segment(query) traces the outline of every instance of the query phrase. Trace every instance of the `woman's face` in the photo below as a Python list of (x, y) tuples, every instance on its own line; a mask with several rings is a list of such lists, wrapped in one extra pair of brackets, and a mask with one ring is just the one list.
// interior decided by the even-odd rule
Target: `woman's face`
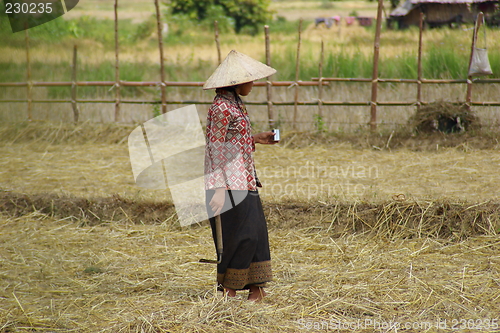
[(250, 82), (249, 82), (239, 85), (236, 90), (237, 93), (242, 96), (247, 96), (251, 91), (253, 87), (254, 82), (252, 81)]

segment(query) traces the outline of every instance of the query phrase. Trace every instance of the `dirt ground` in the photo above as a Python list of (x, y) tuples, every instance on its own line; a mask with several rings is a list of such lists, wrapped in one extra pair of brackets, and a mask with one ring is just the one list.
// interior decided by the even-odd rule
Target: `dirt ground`
[[(456, 201), (479, 202), (498, 199), (500, 195), (500, 180), (498, 176), (498, 169), (500, 162), (500, 146), (496, 137), (445, 136), (441, 135), (414, 137), (347, 135), (343, 137), (310, 135), (302, 133), (289, 133), (280, 144), (273, 146), (259, 146), (255, 154), (257, 170), (264, 186), (261, 192), (264, 199), (268, 201), (299, 200), (386, 202), (401, 193), (408, 200), (428, 200), (447, 199)], [(117, 194), (126, 198), (154, 198), (161, 201), (170, 198), (167, 191), (142, 190), (134, 184), (125, 136), (134, 127), (105, 125), (96, 127), (93, 132), (102, 130), (111, 132), (108, 137), (99, 138), (81, 128), (72, 134), (70, 128), (55, 127), (43, 131), (22, 129), (3, 132), (4, 136), (14, 135), (16, 142), (6, 144), (0, 148), (2, 154), (0, 179), (3, 189), (16, 192), (69, 194), (81, 197), (105, 197)], [(119, 142), (111, 145), (106, 141)]]

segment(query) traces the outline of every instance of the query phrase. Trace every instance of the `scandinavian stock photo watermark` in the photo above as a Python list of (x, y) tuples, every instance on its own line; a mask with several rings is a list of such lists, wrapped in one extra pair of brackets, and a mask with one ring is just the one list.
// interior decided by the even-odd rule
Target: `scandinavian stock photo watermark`
[(458, 318), (452, 319), (439, 319), (428, 321), (415, 321), (379, 320), (371, 318), (352, 320), (342, 320), (335, 318), (328, 320), (315, 320), (302, 318), (296, 321), (298, 329), (305, 332), (310, 331), (330, 331), (337, 330), (357, 331), (361, 330), (380, 331), (389, 331), (408, 330), (427, 331), (432, 329), (436, 330), (459, 331), (467, 330), (482, 331), (498, 330), (500, 327), (499, 319), (462, 319)]
[(327, 165), (319, 164), (309, 161), (304, 165), (297, 165), (266, 167), (258, 169), (258, 174), (265, 182), (265, 187), (266, 193), (276, 198), (293, 197), (300, 197), (308, 200), (316, 197), (362, 196), (366, 194), (368, 190), (374, 186), (374, 181), (379, 178), (380, 172), (379, 167), (375, 165), (369, 166), (352, 163), (341, 165)]
[[(204, 173), (206, 142), (197, 110), (194, 104), (165, 113), (149, 120), (134, 129), (128, 137), (129, 155), (135, 182), (138, 186), (148, 189), (168, 189), (172, 197), (181, 225), (188, 225), (208, 219), (205, 198), (205, 179), (223, 175), (230, 177), (232, 170), (239, 167), (242, 156), (231, 141), (219, 147), (224, 156), (210, 172)], [(362, 197), (373, 187), (380, 175), (380, 171), (378, 165), (368, 165), (351, 162), (305, 161), (296, 159), (289, 165), (257, 167), (257, 175), (265, 184), (265, 193), (279, 199), (294, 197), (308, 200), (312, 199), (341, 197), (345, 198)], [(235, 202), (231, 205), (236, 205), (241, 201)], [(226, 206), (223, 211), (232, 207)]]

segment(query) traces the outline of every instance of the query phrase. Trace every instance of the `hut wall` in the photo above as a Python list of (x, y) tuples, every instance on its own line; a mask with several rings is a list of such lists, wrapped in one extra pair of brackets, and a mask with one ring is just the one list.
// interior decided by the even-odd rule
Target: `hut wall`
[(424, 14), (425, 12), (427, 22), (440, 23), (448, 22), (454, 20), (458, 15), (462, 15), (462, 21), (469, 22), (474, 20), (473, 15), (469, 8), (468, 4), (426, 4), (423, 8)]
[(403, 18), (401, 22), (406, 27), (413, 25), (419, 25), (420, 18), (420, 14), (421, 12), (419, 8), (414, 8)]
[(483, 3), (480, 3), (474, 6), (473, 7), (473, 11), (477, 12), (476, 13), (480, 11), (486, 14), (493, 13), (497, 10), (497, 8), (498, 4), (494, 2), (487, 2)]

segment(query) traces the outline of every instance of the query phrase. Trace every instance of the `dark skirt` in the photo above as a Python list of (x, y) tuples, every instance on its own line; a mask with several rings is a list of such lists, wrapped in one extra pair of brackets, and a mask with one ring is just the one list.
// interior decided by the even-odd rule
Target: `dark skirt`
[[(248, 289), (250, 285), (265, 287), (267, 282), (272, 281), (272, 275), (267, 226), (261, 202), (258, 191), (242, 191), (228, 190), (226, 194), (225, 206), (221, 217), (223, 245), (222, 261), (217, 266), (217, 281), (219, 288), (224, 287), (238, 290)], [(216, 191), (208, 190), (206, 194), (207, 212), (212, 216), (211, 208), (208, 204)], [(210, 217), (210, 221), (214, 243), (217, 249), (215, 218)], [(233, 202), (241, 202), (235, 206)]]

